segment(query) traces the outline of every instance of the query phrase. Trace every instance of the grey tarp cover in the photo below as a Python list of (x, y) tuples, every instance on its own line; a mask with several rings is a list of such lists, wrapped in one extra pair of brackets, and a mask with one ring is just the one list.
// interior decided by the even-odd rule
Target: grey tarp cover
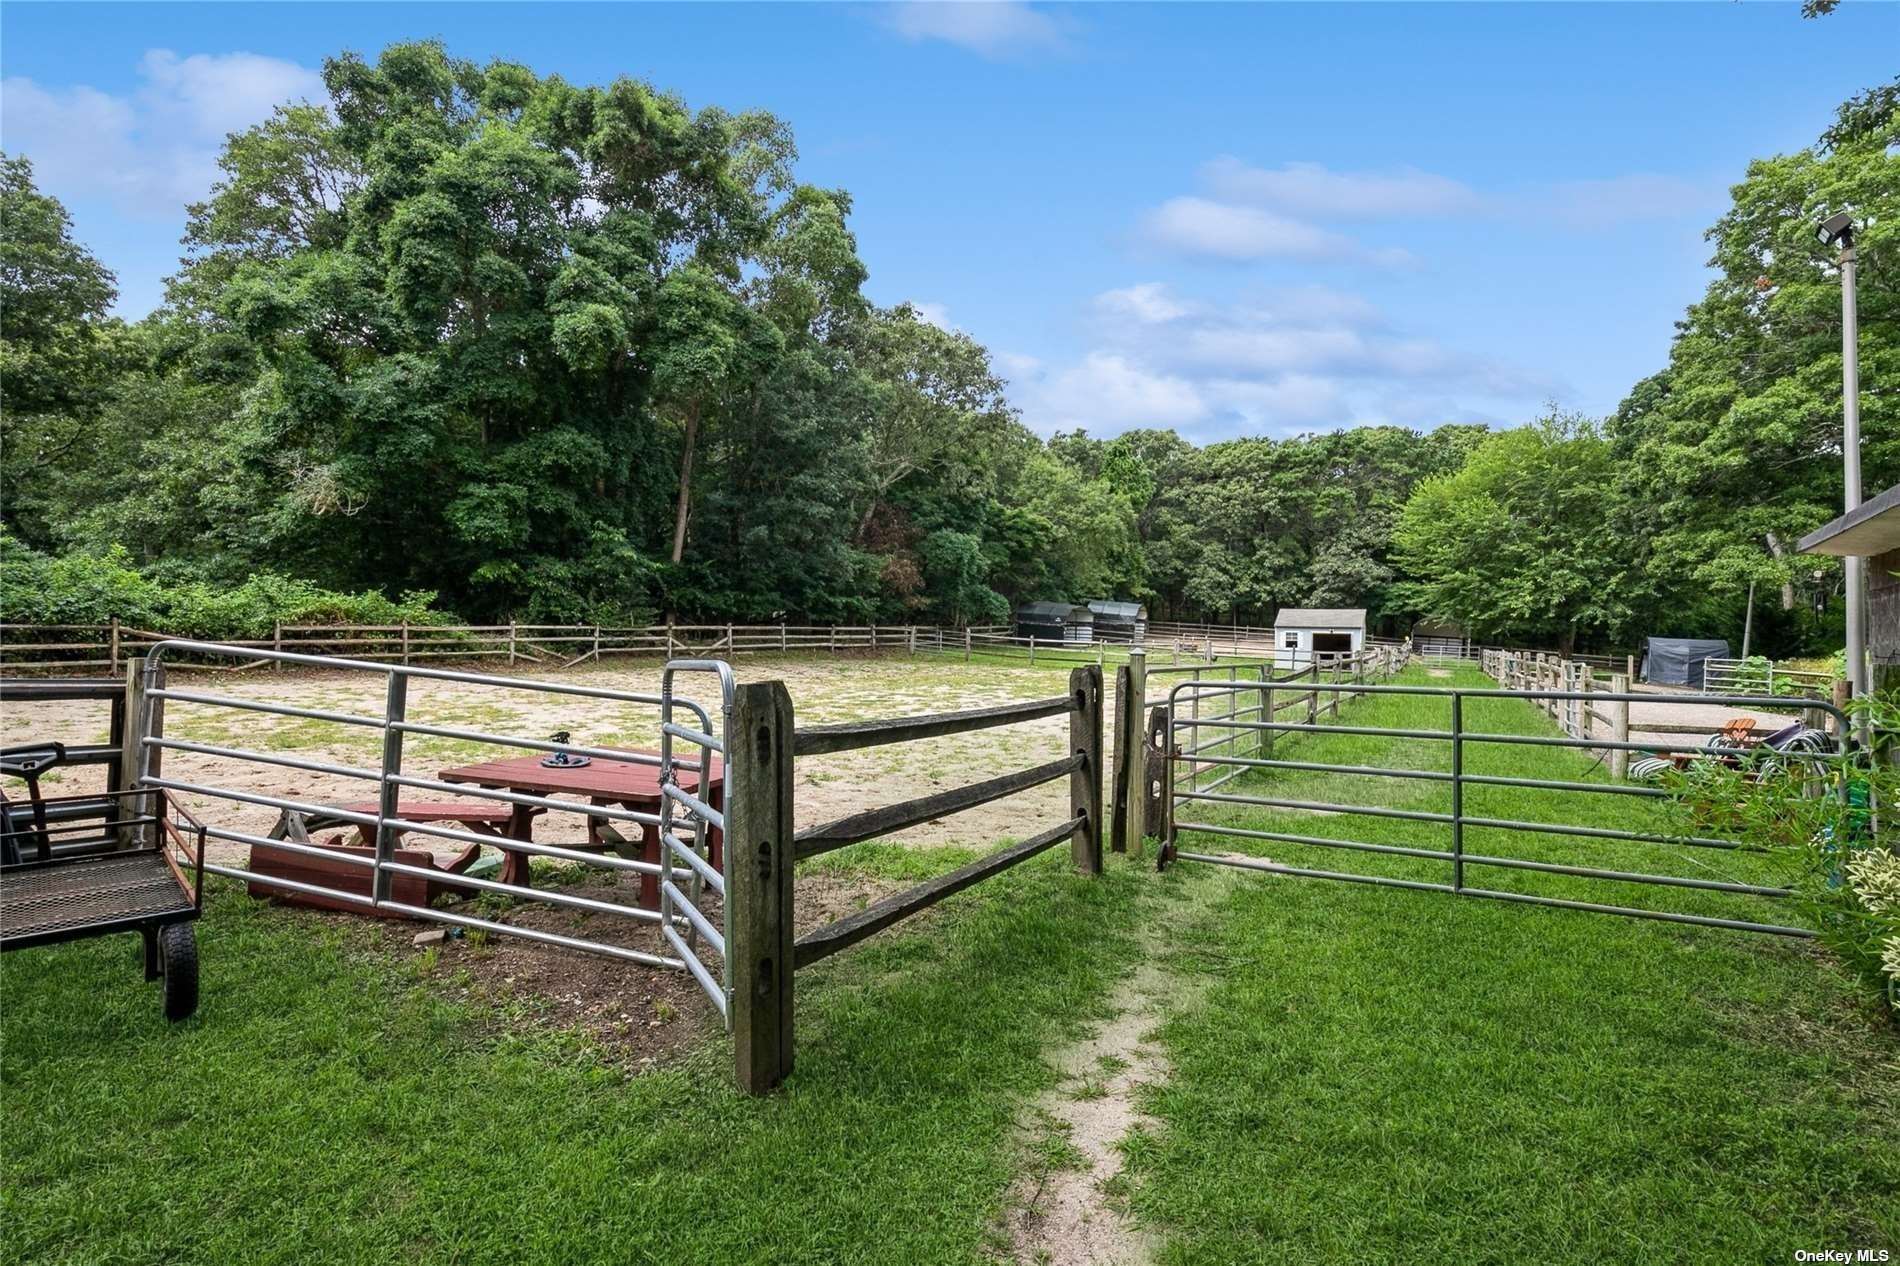
[(1730, 646), (1725, 640), (1653, 637), (1647, 639), (1641, 671), (1642, 680), (1653, 683), (1701, 687), (1704, 680), (1704, 661), (1710, 658), (1724, 658), (1729, 656)]

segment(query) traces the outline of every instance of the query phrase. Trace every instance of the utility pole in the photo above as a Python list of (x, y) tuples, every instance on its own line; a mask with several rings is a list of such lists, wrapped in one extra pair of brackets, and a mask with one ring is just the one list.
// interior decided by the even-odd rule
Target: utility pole
[[(1850, 513), (1862, 503), (1861, 482), (1857, 306), (1856, 291), (1857, 258), (1854, 243), (1854, 227), (1850, 213), (1840, 212), (1826, 219), (1817, 230), (1821, 241), (1838, 246), (1842, 293), (1843, 347), (1843, 425), (1844, 509)], [(1863, 559), (1849, 556), (1845, 560), (1846, 618), (1846, 655), (1848, 679), (1859, 697), (1871, 693), (1866, 653), (1866, 610)]]

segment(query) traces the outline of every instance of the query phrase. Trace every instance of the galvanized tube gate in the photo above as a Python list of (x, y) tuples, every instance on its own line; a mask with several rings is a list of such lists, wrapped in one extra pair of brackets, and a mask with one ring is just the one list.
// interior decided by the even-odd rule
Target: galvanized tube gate
[[(1214, 678), (1179, 682), (1169, 691), (1168, 733), (1187, 738), (1170, 742), (1161, 863), (1198, 862), (1303, 878), (1319, 878), (1789, 936), (1812, 936), (1808, 929), (1745, 918), (1731, 918), (1473, 886), (1466, 869), (1480, 867), (1778, 899), (1792, 895), (1788, 888), (1768, 884), (1602, 867), (1473, 852), (1466, 846), (1468, 828), (1699, 850), (1739, 850), (1742, 842), (1717, 835), (1633, 830), (1553, 821), (1529, 821), (1469, 813), (1465, 792), (1473, 786), (1667, 800), (1664, 788), (1624, 783), (1518, 777), (1470, 772), (1468, 758), (1472, 746), (1558, 747), (1606, 752), (1708, 751), (1695, 743), (1675, 746), (1600, 738), (1488, 732), (1467, 727), (1467, 703), (1476, 700), (1515, 700), (1550, 711), (1597, 702), (1681, 703), (1746, 708), (1786, 707), (1787, 699), (1664, 695), (1554, 689), (1517, 690), (1359, 684), (1350, 689), (1365, 696), (1426, 696), (1446, 700), (1450, 723), (1444, 730), (1294, 721), (1262, 719), (1203, 714), (1199, 702), (1261, 687)], [(1220, 783), (1270, 770), (1416, 781), (1444, 785), (1450, 801), (1445, 811), (1305, 799), (1195, 786), (1203, 766), (1230, 767)], [(1206, 728), (1270, 740), (1276, 735), (1348, 735), (1446, 744), (1448, 769), (1427, 769), (1289, 759), (1256, 749), (1252, 756), (1218, 753), (1196, 737)], [(1195, 805), (1250, 807), (1284, 813), (1358, 816), (1443, 827), (1449, 838), (1445, 849), (1379, 842), (1205, 820), (1191, 811)], [(1443, 862), (1450, 873), (1441, 881), (1289, 865), (1266, 858), (1183, 849), (1182, 837), (1196, 835)], [(1831, 754), (1805, 757), (1811, 783), (1826, 781), (1826, 794), (1845, 795), (1844, 780), (1826, 776), (1845, 765), (1851, 749), (1850, 726), (1839, 708), (1802, 701), (1804, 708), (1826, 714), (1836, 723)]]
[[(205, 811), (207, 837), (251, 851), (204, 863), (205, 872), (367, 913), (392, 913), (688, 973), (729, 1018), (723, 902), (716, 918), (704, 908), (706, 889), (724, 895), (727, 876), (707, 860), (710, 833), (725, 825), (720, 810), (680, 786), (679, 771), (707, 772), (728, 749), (726, 730), (734, 691), (729, 666), (695, 661), (668, 664), (660, 696), (581, 685), (174, 640), (153, 646), (143, 671), (137, 722), (139, 765), (135, 786), (214, 804), (277, 811), (281, 830), (246, 830)], [(660, 713), (661, 754), (506, 734), (412, 719), (410, 685), (418, 681), (453, 683), (535, 694), (655, 707)], [(658, 813), (424, 776), (405, 770), (405, 743), (417, 737), (471, 747), (585, 756), (594, 761), (657, 767), (661, 790)], [(246, 663), (262, 660), (384, 679), (377, 712), (311, 708), (169, 685), (166, 660), (172, 654)], [(396, 845), (403, 835), (475, 845), (659, 881), (660, 907), (451, 872), (402, 858)], [(377, 764), (354, 765), (165, 734), (167, 705), (244, 724), (273, 716), (380, 736)], [(571, 814), (585, 822), (590, 845), (601, 837), (619, 840), (614, 823), (658, 832), (659, 860), (532, 840), (524, 829), (499, 837), (421, 815), (405, 797), (410, 792), (440, 793), (509, 807), (515, 827), (536, 815)], [(660, 943), (652, 950), (588, 936), (550, 931), (398, 897), (398, 878), (654, 924)], [(375, 786), (375, 808), (349, 807), (338, 797), (280, 794), (254, 786), (261, 768)], [(367, 872), (367, 893), (255, 869), (259, 852)], [(313, 843), (301, 828), (305, 820), (357, 828), (375, 839), (368, 855)], [(720, 715), (672, 690), (675, 672), (715, 672), (721, 696)], [(166, 775), (163, 758), (168, 751), (208, 759), (216, 770), (197, 781)], [(702, 944), (720, 960), (715, 973), (701, 958)], [(684, 889), (676, 877), (682, 864), (688, 875)], [(678, 741), (698, 750), (682, 757)]]

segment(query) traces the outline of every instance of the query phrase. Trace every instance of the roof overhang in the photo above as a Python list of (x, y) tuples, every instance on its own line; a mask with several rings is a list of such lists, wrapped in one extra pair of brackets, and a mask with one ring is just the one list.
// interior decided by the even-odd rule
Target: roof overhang
[(1900, 549), (1900, 485), (1895, 485), (1804, 537), (1798, 543), (1798, 552), (1846, 557), (1871, 557)]

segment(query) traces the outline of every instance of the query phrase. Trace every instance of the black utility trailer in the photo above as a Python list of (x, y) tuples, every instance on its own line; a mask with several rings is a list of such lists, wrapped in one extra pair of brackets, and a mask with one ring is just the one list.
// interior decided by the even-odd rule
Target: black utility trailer
[[(143, 937), (146, 980), (163, 980), (164, 1012), (168, 1020), (183, 1020), (195, 1012), (198, 998), (198, 960), (193, 924), (202, 911), (205, 828), (159, 790), (111, 790), (104, 793), (48, 798), (40, 796), (39, 777), (67, 759), (63, 744), (42, 743), (0, 749), (0, 772), (25, 780), (30, 797), (25, 802), (0, 794), (0, 952), (134, 930)], [(79, 842), (61, 838), (77, 831), (92, 837)], [(178, 864), (181, 855), (191, 864), (190, 877)], [(188, 841), (181, 824), (196, 838)]]

